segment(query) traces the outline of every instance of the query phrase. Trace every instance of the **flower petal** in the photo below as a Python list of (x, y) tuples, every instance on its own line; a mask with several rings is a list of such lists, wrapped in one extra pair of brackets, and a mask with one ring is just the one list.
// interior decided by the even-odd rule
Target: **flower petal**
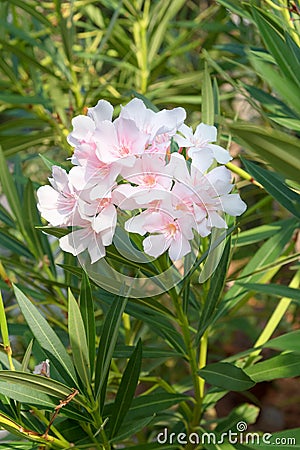
[(162, 234), (157, 234), (159, 235), (151, 235), (144, 239), (143, 244), (143, 246), (145, 253), (156, 258), (163, 254), (168, 248), (170, 244)]
[[(87, 136), (89, 137), (95, 130), (95, 124), (91, 118), (87, 116), (82, 115), (78, 115), (80, 116), (77, 116), (72, 119), (73, 131), (68, 135), (73, 138), (80, 139), (84, 140)], [(68, 143), (69, 141), (69, 137), (68, 138)]]
[(216, 160), (218, 162), (222, 164), (225, 164), (231, 160), (232, 160), (232, 158), (227, 150), (218, 145), (214, 144), (208, 144), (207, 147), (211, 149)]
[(113, 107), (108, 101), (104, 100), (99, 100), (96, 106), (91, 108), (88, 108), (88, 116), (92, 118), (96, 125), (96, 128), (102, 122), (106, 120), (111, 121), (112, 121), (113, 109)]
[(139, 234), (143, 236), (147, 232), (144, 227), (145, 219), (146, 221), (145, 213), (141, 213), (129, 219), (125, 222), (125, 229), (126, 231)]
[(188, 150), (188, 156), (192, 158), (192, 165), (195, 167), (202, 173), (206, 172), (207, 170), (211, 165), (214, 159), (212, 150), (208, 147), (202, 148), (193, 147)]
[(172, 260), (172, 261), (176, 261), (181, 259), (181, 258), (189, 253), (190, 253), (191, 249), (189, 241), (187, 239), (186, 240), (182, 234), (179, 234), (178, 238), (172, 240), (169, 249), (169, 255)]
[(239, 216), (246, 210), (247, 206), (245, 202), (240, 198), (239, 194), (229, 194), (227, 195), (223, 195), (220, 199), (220, 201), (224, 211), (232, 216)]
[(197, 140), (200, 140), (204, 142), (215, 142), (217, 139), (217, 130), (215, 126), (211, 126), (203, 123), (200, 123), (197, 127), (194, 135)]
[(91, 264), (93, 264), (105, 256), (106, 252), (105, 253), (105, 248), (102, 242), (102, 238), (100, 235), (94, 234), (93, 238), (90, 242), (88, 246), (88, 252), (90, 256), (91, 260)]
[(93, 233), (90, 228), (85, 228), (73, 231), (59, 239), (59, 244), (61, 249), (66, 252), (70, 253), (76, 256), (78, 255), (88, 248), (90, 242), (92, 238)]

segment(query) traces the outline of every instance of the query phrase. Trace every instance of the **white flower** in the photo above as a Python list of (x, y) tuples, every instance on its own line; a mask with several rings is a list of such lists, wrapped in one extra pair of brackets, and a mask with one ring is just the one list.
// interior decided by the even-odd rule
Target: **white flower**
[(225, 164), (232, 159), (228, 151), (218, 145), (210, 143), (217, 141), (217, 131), (216, 127), (207, 125), (201, 122), (196, 128), (195, 133), (193, 133), (192, 129), (184, 124), (179, 130), (183, 136), (177, 134), (174, 139), (180, 147), (188, 148), (188, 155), (192, 160), (192, 164), (196, 166), (198, 170), (204, 173), (211, 165), (214, 159), (219, 163)]

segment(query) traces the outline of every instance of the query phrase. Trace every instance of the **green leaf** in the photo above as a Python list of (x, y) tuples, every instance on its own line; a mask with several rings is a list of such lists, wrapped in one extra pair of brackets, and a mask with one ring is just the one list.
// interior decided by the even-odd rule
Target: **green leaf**
[(291, 109), (286, 105), (286, 103), (280, 100), (274, 95), (272, 95), (259, 88), (255, 86), (248, 85), (242, 82), (242, 85), (250, 95), (251, 97), (255, 99), (262, 104), (264, 108), (268, 111), (269, 117), (275, 120), (275, 117), (286, 117), (287, 119), (296, 120), (298, 115)]
[(19, 385), (14, 382), (8, 382), (0, 381), (0, 393), (6, 396), (19, 402), (31, 405), (36, 405), (41, 409), (45, 408), (50, 410), (54, 409), (57, 404), (54, 398), (46, 394), (40, 392), (31, 387)]
[(120, 429), (116, 436), (110, 440), (111, 443), (116, 442), (121, 442), (125, 440), (126, 438), (131, 437), (138, 432), (144, 429), (153, 419), (153, 417), (148, 417), (140, 420), (136, 420), (131, 423), (125, 423)]
[(9, 171), (6, 160), (4, 156), (1, 146), (0, 147), (0, 179), (2, 186), (3, 191), (8, 201), (11, 210), (16, 220), (18, 225), (21, 232), (24, 231), (24, 225), (22, 212), (20, 200), (18, 196), (16, 186), (12, 176)]
[[(245, 283), (257, 283), (263, 278), (264, 273), (260, 272), (254, 273), (254, 272), (271, 263), (273, 264), (281, 254), (286, 245), (290, 240), (295, 230), (298, 226), (298, 221), (294, 218), (288, 220), (282, 225), (280, 230), (273, 236), (266, 241), (255, 254), (241, 272), (240, 277), (243, 277)], [(244, 289), (242, 285), (235, 283), (226, 293), (215, 315), (214, 322), (220, 317), (225, 315), (233, 308), (243, 301), (247, 300), (251, 294), (249, 296), (249, 291)]]
[(274, 173), (264, 169), (257, 165), (247, 160), (242, 159), (243, 162), (248, 172), (253, 176), (255, 180), (262, 184), (263, 186), (271, 196), (298, 218), (300, 218), (300, 195), (291, 189), (277, 177)]
[(16, 45), (9, 44), (8, 42), (2, 39), (0, 39), (0, 43), (3, 47), (3, 49), (11, 54), (15, 54), (23, 63), (26, 62), (31, 67), (35, 67), (39, 69), (42, 73), (45, 73), (52, 76), (60, 81), (60, 77), (56, 75), (53, 71), (46, 66), (39, 63), (37, 59), (34, 57), (28, 52), (22, 50)]
[(17, 442), (9, 441), (8, 445), (8, 442), (0, 443), (0, 448), (4, 448), (6, 450), (39, 450), (39, 448), (38, 444), (33, 444), (29, 442), (28, 443), (24, 442)]
[(35, 146), (48, 145), (53, 141), (53, 130), (46, 131), (42, 130), (43, 131), (18, 135), (8, 136), (2, 137), (1, 141), (2, 143), (4, 153), (7, 158), (23, 150), (27, 149), (31, 149)]
[(147, 108), (155, 112), (158, 112), (159, 110), (148, 98), (143, 95), (132, 89), (132, 90), (129, 91), (129, 95), (133, 95), (134, 97), (138, 98), (143, 101), (143, 102)]
[(290, 351), (300, 353), (300, 330), (296, 330), (277, 337), (270, 340), (265, 344), (262, 346), (268, 348), (273, 348), (279, 350), (286, 351)]
[(276, 379), (282, 378), (295, 377), (300, 375), (300, 359), (298, 353), (289, 353), (285, 354), (281, 354), (262, 362), (260, 362), (244, 370), (256, 383), (264, 381), (270, 381)]
[(53, 356), (54, 360), (53, 363), (57, 362), (61, 374), (64, 379), (69, 382), (71, 379), (77, 387), (77, 379), (73, 364), (64, 346), (53, 330), (49, 325), (45, 319), (20, 289), (14, 286), (15, 295), (22, 313), (35, 338), (43, 349)]
[[(181, 394), (177, 394), (161, 392), (158, 395), (158, 393), (140, 396), (133, 399), (131, 406), (126, 417), (126, 422), (131, 422), (135, 420), (139, 420), (147, 417), (151, 417), (156, 414), (184, 401), (188, 401), (190, 399), (187, 395)], [(109, 416), (113, 405), (106, 405), (104, 409), (104, 416)]]
[(299, 139), (277, 130), (264, 128), (237, 122), (229, 125), (229, 128), (233, 135), (234, 139), (253, 152), (261, 157), (270, 164), (277, 171), (289, 179), (299, 182), (300, 161), (299, 157), (300, 147)]
[(218, 4), (219, 3), (232, 12), (234, 12), (239, 16), (243, 17), (251, 21), (252, 18), (250, 14), (243, 3), (242, 5), (241, 2), (238, 0), (239, 1), (222, 0), (218, 0)]
[(43, 26), (48, 28), (54, 31), (55, 29), (50, 21), (41, 13), (33, 6), (21, 0), (10, 0), (10, 3), (13, 4), (27, 12), (31, 17), (33, 17), (43, 24)]
[(230, 391), (244, 391), (249, 389), (254, 386), (255, 382), (242, 369), (232, 364), (225, 362), (220, 362), (207, 365), (202, 369), (198, 370), (198, 374), (203, 378), (210, 384)]
[(28, 370), (28, 366), (30, 361), (32, 350), (33, 345), (34, 341), (32, 338), (27, 347), (26, 350), (22, 359), (22, 365), (21, 367), (23, 372), (25, 372)]
[[(8, 359), (6, 354), (2, 352), (0, 352), (0, 361), (2, 368), (5, 368), (9, 369), (9, 364)], [(14, 366), (16, 370), (22, 370), (22, 366), (21, 363), (14, 358), (12, 358)]]
[(300, 131), (300, 120), (288, 117), (283, 117), (273, 116), (269, 115), (270, 119), (282, 126), (291, 130)]
[(246, 404), (242, 404), (232, 410), (228, 416), (222, 419), (218, 424), (214, 431), (219, 434), (219, 433), (224, 432), (230, 429), (234, 429), (236, 425), (239, 421), (244, 421), (249, 425), (255, 423), (260, 412), (260, 408), (252, 404)]
[(214, 99), (212, 85), (210, 75), (207, 67), (207, 63), (205, 63), (202, 86), (202, 112), (201, 116), (202, 118), (202, 122), (208, 125), (213, 125), (214, 123)]
[[(183, 355), (181, 353), (170, 350), (165, 350), (160, 348), (156, 346), (150, 346), (146, 345), (148, 346), (143, 350), (143, 357), (146, 358), (167, 358), (165, 359), (180, 357)], [(114, 359), (115, 358), (129, 358), (132, 354), (134, 348), (133, 346), (121, 345), (117, 345), (117, 346), (113, 354)]]
[(110, 438), (114, 437), (120, 428), (125, 416), (129, 409), (134, 395), (139, 378), (139, 374), (141, 369), (142, 355), (142, 345), (140, 339), (127, 365), (123, 375), (121, 381), (115, 400), (111, 418), (110, 420), (111, 424), (110, 431)]
[(295, 57), (289, 46), (286, 42), (284, 37), (283, 30), (278, 31), (278, 25), (274, 23), (268, 14), (257, 8), (253, 8), (253, 16), (268, 50), (272, 55), (286, 78), (290, 79), (299, 89), (300, 85), (298, 74), (300, 69), (299, 59)]
[(126, 312), (130, 315), (134, 317), (143, 321), (149, 325), (154, 332), (161, 336), (178, 352), (183, 355), (187, 354), (185, 346), (183, 339), (181, 335), (168, 319), (165, 314), (162, 314), (152, 310), (148, 307), (144, 307), (138, 304), (131, 304), (132, 302), (131, 300), (126, 307)]
[(15, 254), (21, 256), (23, 256), (29, 259), (34, 259), (34, 257), (32, 254), (25, 245), (23, 245), (20, 241), (10, 234), (8, 232), (0, 231), (0, 243), (2, 248), (5, 248), (11, 251)]
[(36, 227), (39, 231), (40, 230), (46, 234), (59, 238), (60, 238), (70, 233), (73, 230), (56, 227), (44, 226), (38, 226)]
[(65, 167), (61, 164), (60, 164), (53, 160), (47, 157), (42, 154), (39, 154), (40, 157), (45, 164), (47, 168), (51, 171), (53, 166), (57, 166), (61, 167), (65, 169)]
[(44, 376), (33, 374), (28, 372), (3, 370), (0, 373), (0, 381), (5, 381), (16, 384), (21, 385), (25, 387), (32, 388), (34, 391), (46, 394), (57, 399), (64, 399), (69, 395), (73, 393), (73, 390), (63, 384), (51, 379)]
[(259, 242), (268, 238), (276, 234), (283, 227), (284, 223), (288, 224), (289, 220), (287, 220), (274, 222), (267, 225), (262, 225), (243, 231), (232, 237), (233, 245), (237, 247), (244, 246)]
[(273, 283), (268, 284), (250, 283), (236, 283), (239, 284), (249, 291), (259, 292), (263, 294), (272, 295), (279, 297), (285, 297), (293, 299), (300, 303), (300, 289), (291, 288), (287, 286), (276, 284), (271, 284)]
[(15, 228), (15, 223), (6, 209), (1, 205), (0, 206), (0, 221), (7, 225), (11, 228)]
[[(31, 104), (29, 105), (37, 104), (41, 104), (46, 107), (48, 107), (51, 105), (50, 101), (41, 97), (37, 96), (31, 96), (12, 94), (1, 93), (0, 96), (0, 101), (6, 103), (18, 105), (25, 104)], [(45, 127), (45, 122), (40, 122), (36, 120), (35, 128), (40, 125), (43, 124)], [(10, 123), (6, 124), (4, 124), (6, 129), (10, 124)], [(4, 127), (2, 128), (1, 126), (1, 132)], [(9, 122), (13, 122), (15, 121), (11, 121)]]
[(83, 384), (88, 390), (90, 389), (91, 377), (90, 369), (89, 354), (85, 329), (83, 320), (80, 311), (80, 309), (70, 289), (69, 292), (69, 299), (68, 320), (68, 324), (69, 334), (73, 357), (74, 364), (78, 374)]
[(198, 328), (198, 332), (195, 341), (197, 346), (205, 330), (209, 327), (210, 323), (210, 319), (214, 311), (218, 304), (220, 298), (222, 294), (225, 283), (228, 267), (230, 257), (231, 241), (230, 235), (229, 236), (220, 261), (210, 280), (210, 285), (208, 293), (206, 297), (205, 302), (200, 319)]
[(54, 1), (56, 12), (56, 17), (58, 22), (58, 26), (60, 31), (60, 35), (62, 39), (63, 47), (65, 55), (68, 61), (71, 61), (73, 54), (72, 49), (73, 43), (74, 27), (74, 23), (72, 15), (72, 8), (71, 11), (71, 15), (66, 18), (62, 15), (61, 2), (57, 0)]
[(174, 16), (175, 16), (185, 3), (185, 0), (171, 0), (173, 1), (168, 0), (165, 5), (167, 8), (164, 15), (158, 23), (156, 30), (152, 34), (149, 44), (148, 55), (148, 62), (156, 61), (155, 60), (165, 36), (166, 30), (167, 25)]
[(127, 302), (127, 298), (117, 297), (112, 303), (105, 320), (104, 323), (99, 345), (95, 373), (95, 386), (96, 398), (100, 395), (101, 390), (104, 383), (110, 366), (113, 353), (117, 340), (122, 317)]
[(91, 372), (92, 374), (94, 369), (95, 355), (95, 337), (96, 335), (95, 322), (94, 301), (92, 295), (92, 291), (88, 276), (83, 270), (82, 277), (81, 288), (80, 292), (80, 296), (79, 300), (80, 310), (86, 333), (87, 343), (88, 347), (90, 364), (91, 368)]

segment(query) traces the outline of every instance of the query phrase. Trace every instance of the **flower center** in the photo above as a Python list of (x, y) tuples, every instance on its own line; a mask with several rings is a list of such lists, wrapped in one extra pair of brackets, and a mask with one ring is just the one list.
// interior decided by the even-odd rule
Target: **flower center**
[(170, 224), (166, 225), (165, 229), (167, 234), (169, 234), (169, 236), (174, 237), (174, 236), (178, 230), (178, 226), (173, 222), (174, 223), (168, 223)]
[(156, 179), (155, 175), (148, 174), (144, 176), (143, 179), (144, 184), (148, 186), (154, 186), (156, 183)]
[(126, 156), (130, 154), (130, 149), (126, 146), (124, 145), (119, 148), (119, 152), (121, 156)]
[(111, 199), (109, 198), (104, 198), (100, 200), (99, 199), (98, 205), (98, 209), (103, 209), (108, 206), (111, 202)]

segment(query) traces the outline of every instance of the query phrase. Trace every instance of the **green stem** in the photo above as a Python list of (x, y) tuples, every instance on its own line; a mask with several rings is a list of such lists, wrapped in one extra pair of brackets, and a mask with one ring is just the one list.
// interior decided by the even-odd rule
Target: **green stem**
[(1, 291), (0, 292), (0, 325), (3, 343), (5, 353), (6, 352), (8, 360), (10, 370), (15, 370), (12, 357), (12, 352), (9, 338), (8, 329), (5, 311)]
[[(200, 346), (199, 365), (199, 369), (204, 368), (207, 362), (208, 339), (208, 330), (206, 330), (203, 335), (200, 341)], [(205, 379), (200, 378), (200, 388), (202, 400), (203, 400), (204, 396)]]
[(96, 427), (98, 428), (100, 435), (102, 439), (102, 448), (105, 450), (110, 450), (111, 448), (111, 446), (107, 437), (106, 433), (104, 429), (104, 421), (103, 421), (99, 411), (99, 406), (98, 404), (94, 405), (96, 406), (94, 411), (92, 414), (95, 421)]
[(259, 183), (253, 179), (253, 178), (248, 172), (243, 169), (242, 169), (234, 164), (229, 162), (229, 163), (226, 164), (226, 167), (231, 171), (237, 174), (241, 178), (254, 184), (261, 188), (263, 188), (263, 186)]
[(181, 328), (187, 352), (188, 359), (190, 364), (191, 373), (193, 384), (194, 389), (195, 405), (193, 412), (193, 416), (191, 424), (192, 429), (198, 425), (201, 415), (201, 411), (203, 398), (201, 391), (201, 382), (200, 378), (197, 373), (198, 369), (197, 359), (197, 355), (191, 339), (189, 328), (189, 323), (187, 317), (184, 312), (181, 302), (174, 288), (168, 292), (169, 293), (173, 301), (179, 321), (179, 324)]

